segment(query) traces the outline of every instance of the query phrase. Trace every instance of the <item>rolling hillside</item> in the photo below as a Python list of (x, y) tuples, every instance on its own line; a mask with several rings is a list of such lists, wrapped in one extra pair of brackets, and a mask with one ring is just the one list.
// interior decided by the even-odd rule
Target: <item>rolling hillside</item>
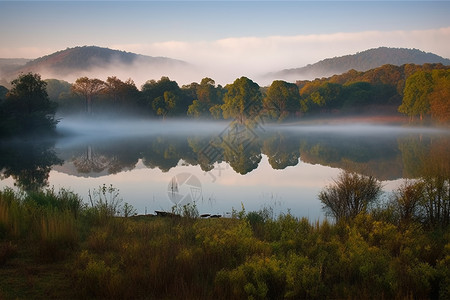
[(89, 70), (93, 68), (107, 68), (114, 64), (119, 64), (131, 66), (136, 63), (147, 65), (159, 66), (182, 65), (186, 64), (185, 62), (164, 57), (156, 57), (146, 56), (128, 52), (93, 46), (84, 46), (82, 47), (68, 48), (40, 58), (30, 61), (20, 68), (19, 71), (26, 72), (32, 71), (37, 73), (40, 70), (52, 71), (56, 74), (65, 75), (77, 71)]
[(128, 52), (93, 46), (84, 46), (82, 47), (68, 48), (33, 60), (27, 61), (22, 60), (17, 62), (13, 60), (9, 61), (5, 59), (5, 63), (0, 65), (0, 74), (7, 79), (11, 79), (16, 77), (20, 73), (32, 72), (39, 73), (45, 78), (55, 78), (68, 80), (72, 80), (78, 76), (89, 76), (98, 77), (114, 75), (122, 72), (129, 71), (130, 75), (124, 74), (128, 77), (133, 77), (135, 70), (145, 71), (149, 72), (157, 70), (164, 75), (165, 71), (169, 72), (174, 69), (184, 68), (188, 68), (190, 65), (183, 61), (164, 57), (155, 57), (142, 55)]
[(316, 63), (299, 68), (287, 69), (281, 71), (268, 74), (268, 76), (288, 80), (315, 79), (313, 78), (329, 77), (336, 74), (341, 74), (353, 69), (357, 71), (365, 71), (379, 67), (388, 64), (399, 66), (406, 64), (414, 64), (421, 65), (427, 63), (440, 63), (444, 65), (450, 65), (450, 60), (431, 53), (428, 53), (415, 49), (393, 48), (382, 47), (374, 49), (370, 49), (356, 54), (324, 59)]

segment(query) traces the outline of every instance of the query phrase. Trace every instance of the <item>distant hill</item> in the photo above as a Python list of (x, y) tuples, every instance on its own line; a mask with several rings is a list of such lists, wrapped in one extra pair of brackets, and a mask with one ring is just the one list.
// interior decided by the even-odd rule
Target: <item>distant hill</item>
[(81, 47), (68, 48), (36, 59), (16, 64), (15, 69), (10, 63), (8, 68), (3, 70), (4, 64), (0, 64), (0, 74), (9, 78), (14, 78), (21, 72), (34, 72), (44, 74), (43, 77), (52, 77), (62, 79), (69, 77), (72, 79), (77, 76), (98, 76), (108, 71), (111, 73), (106, 76), (115, 75), (116, 70), (123, 72), (124, 69), (131, 70), (138, 68), (149, 70), (159, 69), (163, 70), (180, 67), (188, 67), (187, 63), (183, 61), (164, 57), (154, 57), (94, 46), (85, 46)]
[(304, 67), (291, 69), (286, 69), (281, 71), (268, 74), (267, 76), (281, 79), (292, 80), (311, 79), (325, 77), (329, 77), (336, 74), (341, 74), (350, 70), (365, 71), (379, 67), (388, 64), (399, 66), (406, 64), (414, 64), (421, 65), (427, 63), (440, 63), (444, 65), (450, 65), (450, 59), (444, 58), (432, 53), (427, 53), (416, 49), (394, 48), (381, 47), (374, 49), (370, 49), (356, 54), (324, 59), (316, 63), (308, 65)]
[(82, 47), (68, 48), (65, 50), (59, 51), (52, 54), (35, 59), (25, 64), (19, 71), (26, 72), (30, 71), (37, 72), (40, 70), (52, 70), (55, 74), (66, 75), (75, 71), (82, 71), (89, 70), (93, 68), (107, 68), (114, 64), (131, 65), (135, 63), (158, 66), (177, 65), (182, 65), (187, 64), (183, 61), (162, 57), (155, 57), (142, 55), (128, 52), (93, 46), (84, 46)]

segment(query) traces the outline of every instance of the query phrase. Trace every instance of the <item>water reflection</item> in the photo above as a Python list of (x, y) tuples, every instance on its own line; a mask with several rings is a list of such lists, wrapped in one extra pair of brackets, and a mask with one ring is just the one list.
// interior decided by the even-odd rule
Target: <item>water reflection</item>
[(12, 177), (17, 185), (27, 190), (40, 188), (47, 185), (49, 173), (53, 166), (60, 165), (57, 169), (61, 172), (77, 176), (96, 177), (134, 169), (140, 160), (145, 167), (166, 172), (180, 165), (198, 166), (205, 172), (213, 170), (215, 165), (225, 162), (237, 173), (244, 175), (258, 168), (263, 155), (267, 156), (270, 166), (274, 169), (280, 170), (298, 165), (299, 160), (311, 164), (318, 164), (373, 175), (381, 180), (391, 180), (401, 178), (421, 177), (426, 173), (449, 172), (450, 141), (448, 132), (443, 131), (438, 134), (410, 133), (412, 132), (388, 134), (386, 133), (365, 135), (322, 131), (294, 131), (281, 128), (268, 128), (256, 131), (239, 128), (228, 128), (219, 134), (177, 135), (154, 134), (126, 137), (122, 136), (109, 137), (105, 139), (88, 138), (77, 141), (67, 138), (55, 142), (27, 143), (4, 143), (0, 145), (0, 168), (2, 178)]
[(301, 158), (304, 162), (324, 165), (347, 170), (367, 175), (372, 175), (376, 177), (380, 180), (392, 180), (402, 177), (402, 168), (401, 153), (398, 148), (397, 135), (363, 136), (358, 136), (342, 134), (328, 134), (326, 135), (310, 135), (301, 140), (300, 148)]
[(288, 136), (280, 132), (276, 132), (271, 135), (267, 136), (263, 141), (263, 145), (261, 151), (263, 154), (267, 155), (269, 159), (269, 163), (273, 169), (284, 169), (289, 166), (293, 166), (297, 165), (299, 160), (300, 154), (299, 145), (296, 143), (292, 143)]
[(46, 141), (33, 142), (20, 142), (0, 143), (0, 179), (11, 177), (15, 180), (15, 185), (26, 191), (31, 191), (40, 189), (47, 186), (50, 171), (54, 165), (61, 165), (64, 161), (57, 157), (54, 148), (54, 142)]

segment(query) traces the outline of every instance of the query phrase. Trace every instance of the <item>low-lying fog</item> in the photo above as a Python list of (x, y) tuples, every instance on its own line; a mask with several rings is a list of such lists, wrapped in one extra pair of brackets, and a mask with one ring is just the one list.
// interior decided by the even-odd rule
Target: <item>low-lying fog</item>
[[(128, 119), (104, 116), (95, 116), (91, 117), (70, 117), (62, 118), (57, 126), (57, 130), (62, 136), (69, 137), (89, 137), (105, 139), (118, 137), (160, 135), (186, 136), (195, 135), (204, 135), (219, 134), (225, 130), (230, 126), (231, 122), (226, 120), (216, 121), (181, 119), (167, 119), (169, 120), (137, 118)], [(279, 124), (277, 123), (260, 123), (254, 130), (263, 132), (278, 131), (286, 131), (302, 133), (327, 133), (351, 135), (392, 135), (412, 133), (450, 133), (447, 129), (432, 127), (419, 127), (361, 122), (355, 123), (350, 120), (346, 121), (344, 119), (334, 123), (329, 123), (324, 124), (320, 122), (315, 123), (310, 121), (306, 123), (300, 122)]]
[(154, 120), (148, 119), (124, 119), (113, 117), (109, 117), (104, 116), (91, 118), (85, 117), (70, 117), (61, 119), (57, 126), (57, 132), (66, 137), (75, 136), (97, 136), (101, 138), (128, 136), (141, 136), (158, 134), (171, 135), (189, 135), (219, 133), (230, 124), (226, 121), (196, 121), (185, 119), (180, 119), (164, 120), (158, 119)]

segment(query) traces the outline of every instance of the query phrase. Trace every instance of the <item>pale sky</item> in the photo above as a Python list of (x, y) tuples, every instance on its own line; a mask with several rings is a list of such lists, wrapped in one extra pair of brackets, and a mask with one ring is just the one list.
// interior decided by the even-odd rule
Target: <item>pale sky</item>
[(245, 75), (254, 75), (289, 68), (301, 67), (326, 58), (350, 54), (381, 46), (409, 48), (415, 48), (450, 58), (450, 1), (401, 1), (397, 2), (379, 1), (317, 1), (313, 2), (299, 1), (141, 1), (134, 2), (126, 1), (0, 1), (0, 58), (35, 58), (74, 46), (94, 45), (154, 56), (163, 56), (184, 60), (203, 70), (203, 74), (215, 78), (221, 77), (223, 81)]

